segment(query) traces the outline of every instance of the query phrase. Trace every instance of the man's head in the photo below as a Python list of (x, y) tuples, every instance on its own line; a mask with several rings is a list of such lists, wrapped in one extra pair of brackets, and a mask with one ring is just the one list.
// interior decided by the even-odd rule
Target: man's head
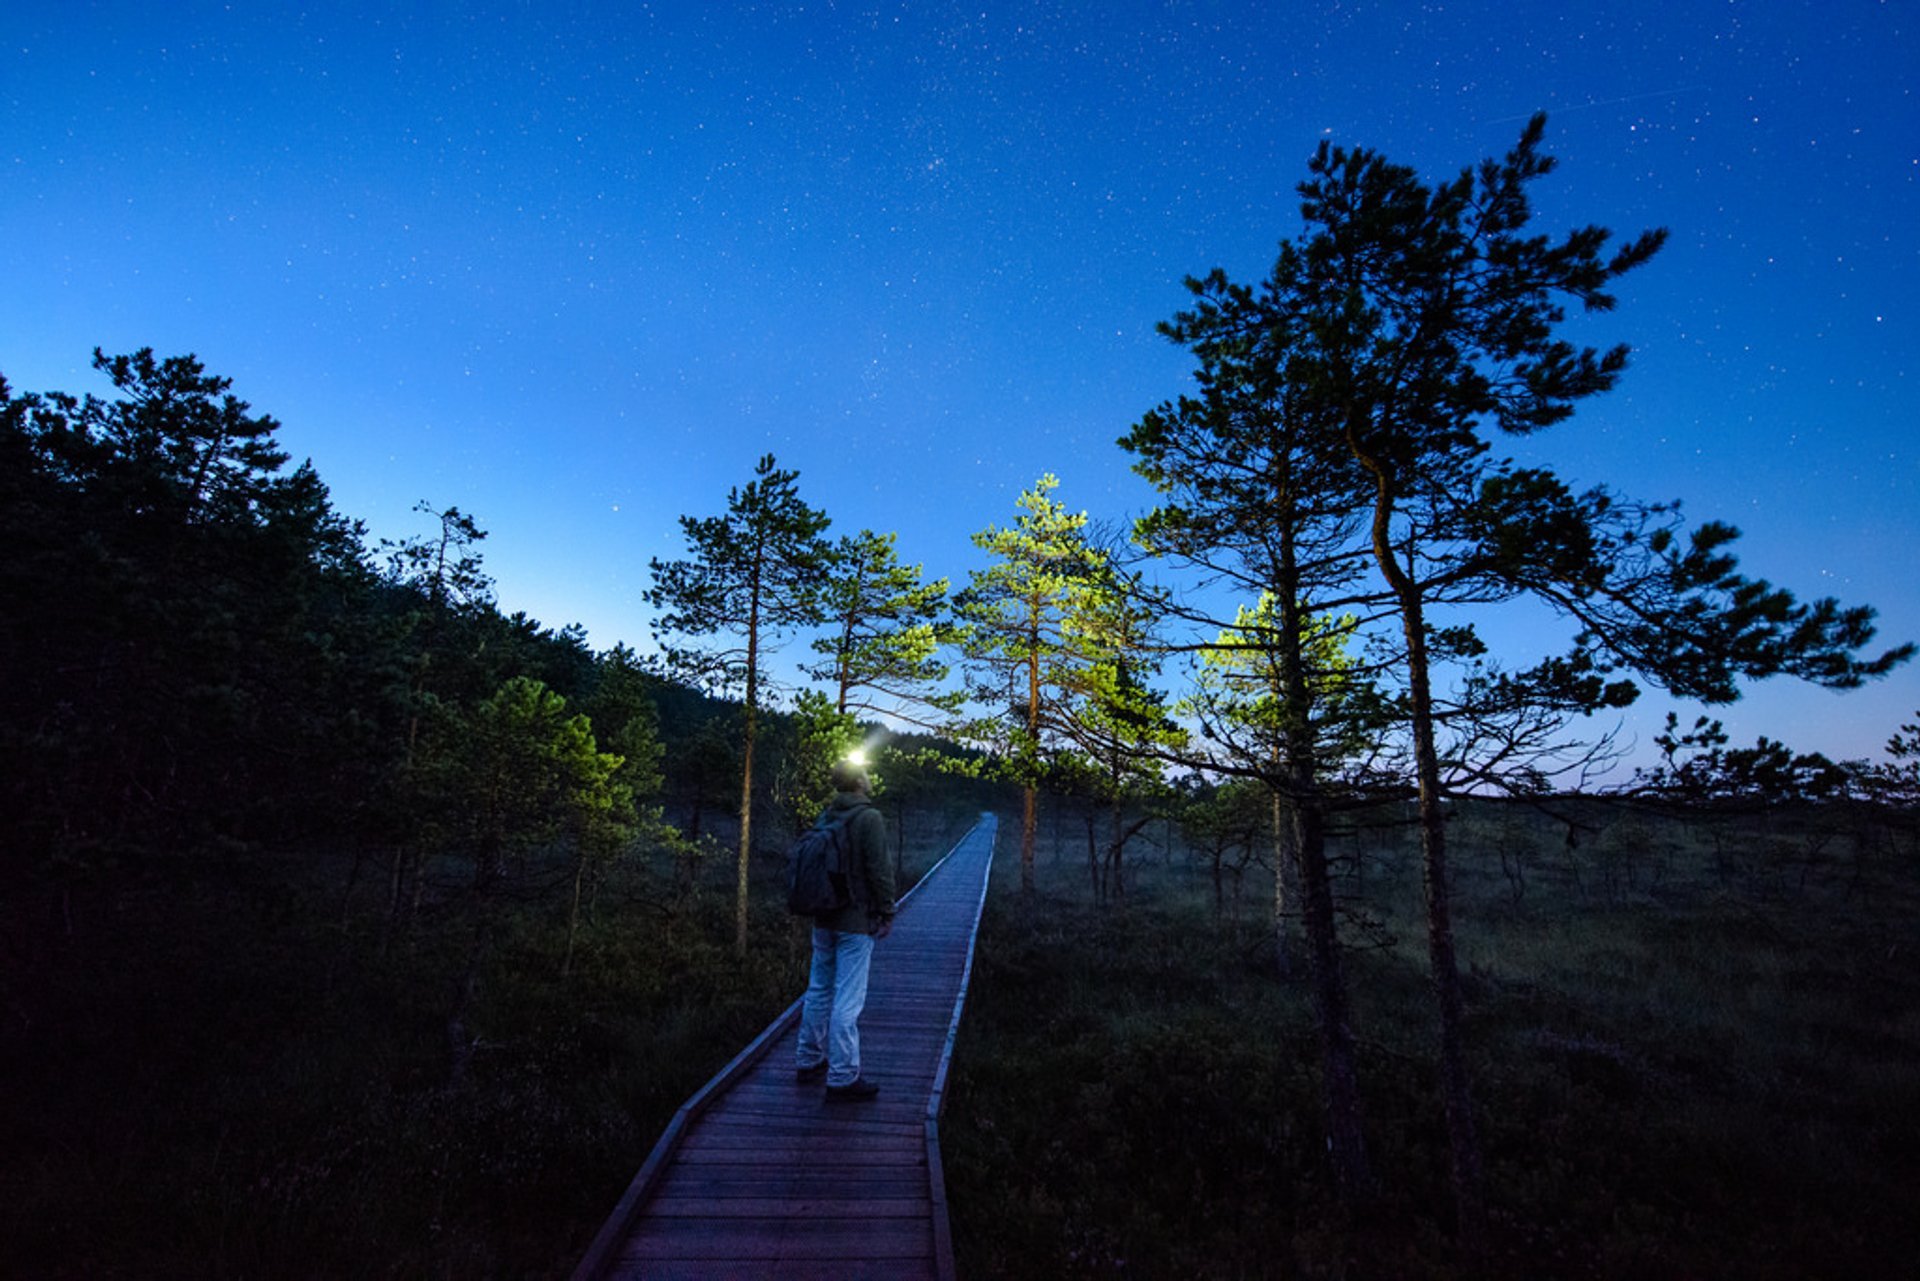
[(831, 780), (836, 790), (842, 792), (855, 792), (863, 794), (869, 792), (870, 784), (868, 776), (862, 767), (849, 760), (844, 759), (834, 763), (831, 770)]

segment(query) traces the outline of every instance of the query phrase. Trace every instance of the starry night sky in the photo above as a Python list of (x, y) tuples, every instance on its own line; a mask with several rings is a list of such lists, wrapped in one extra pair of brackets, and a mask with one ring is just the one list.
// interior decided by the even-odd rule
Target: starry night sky
[[(647, 558), (681, 553), (676, 516), (713, 513), (770, 450), (841, 530), (898, 530), (903, 557), (959, 579), (978, 561), (967, 534), (1011, 515), (1014, 494), (1051, 469), (1068, 504), (1122, 522), (1151, 501), (1113, 441), (1145, 410), (1184, 389), (1190, 362), (1153, 329), (1186, 302), (1180, 278), (1216, 267), (1256, 280), (1299, 224), (1293, 188), (1320, 139), (1373, 147), (1438, 177), (1511, 146), (1530, 112), (1544, 108), (1560, 170), (1536, 187), (1541, 229), (1669, 226), (1673, 240), (1579, 336), (1637, 351), (1622, 387), (1527, 446), (1526, 458), (1741, 526), (1744, 567), (1799, 591), (1879, 607), (1886, 641), (1920, 638), (1920, 453), (1913, 438), (1920, 325), (1920, 49), (1912, 6), (1880, 0), (1614, 0), (1610, 3), (917, 3), (416, 5), (95, 4), (28, 0), (0, 20), (0, 369), (18, 390), (102, 391), (90, 350), (195, 352), (314, 461), (342, 510), (388, 538), (423, 532), (417, 499), (477, 514), (502, 606), (645, 647)], [(1764, 685), (1723, 714), (1738, 743), (1762, 733), (1837, 755), (1870, 755), (1920, 704), (1920, 676), (1910, 669), (1863, 693)], [(1485, 629), (1516, 663), (1554, 641), (1519, 614)], [(1644, 743), (1669, 701), (1649, 695), (1626, 727)]]

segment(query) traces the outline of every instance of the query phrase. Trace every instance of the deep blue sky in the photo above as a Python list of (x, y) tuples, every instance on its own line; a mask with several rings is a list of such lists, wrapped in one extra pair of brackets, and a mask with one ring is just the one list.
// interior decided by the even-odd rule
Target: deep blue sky
[[(1335, 3), (424, 5), (407, 17), (375, 5), (95, 4), (16, 4), (0, 22), (0, 369), (19, 390), (98, 390), (90, 349), (193, 352), (284, 425), (283, 444), (321, 469), (341, 509), (387, 537), (422, 531), (412, 503), (459, 504), (492, 532), (485, 549), (503, 606), (645, 645), (647, 558), (680, 552), (675, 516), (713, 513), (771, 450), (842, 529), (898, 530), (903, 556), (958, 578), (977, 560), (967, 540), (1043, 470), (1058, 472), (1066, 502), (1121, 521), (1149, 501), (1113, 442), (1141, 412), (1183, 389), (1189, 364), (1153, 328), (1185, 302), (1180, 278), (1216, 266), (1256, 279), (1298, 224), (1293, 188), (1319, 140), (1376, 147), (1437, 177), (1510, 146), (1529, 112), (1544, 108), (1561, 169), (1537, 188), (1543, 226), (1671, 227), (1672, 243), (1584, 333), (1637, 349), (1624, 386), (1530, 446), (1568, 474), (1740, 524), (1746, 567), (1802, 592), (1879, 606), (1885, 639), (1920, 638), (1920, 456), (1914, 441), (1920, 286), (1920, 52), (1911, 6), (1874, 0), (1613, 0), (1609, 4)], [(1740, 742), (1762, 732), (1841, 755), (1869, 754), (1920, 705), (1920, 674), (1850, 695), (1763, 685), (1724, 716)], [(1487, 620), (1517, 661), (1528, 629)], [(1644, 737), (1668, 703), (1652, 697), (1629, 728)]]

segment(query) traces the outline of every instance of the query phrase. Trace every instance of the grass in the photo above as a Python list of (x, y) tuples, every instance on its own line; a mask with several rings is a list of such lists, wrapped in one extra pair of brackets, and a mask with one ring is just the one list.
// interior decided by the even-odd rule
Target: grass
[[(1547, 820), (1482, 805), (1454, 822), (1458, 934), (1494, 1231), (1486, 1258), (1460, 1258), (1451, 1236), (1444, 1133), (1435, 1096), (1418, 859), (1402, 830), (1346, 841), (1341, 892), (1375, 923), (1347, 954), (1376, 1196), (1353, 1208), (1335, 1198), (1323, 1155), (1318, 1044), (1302, 978), (1279, 977), (1262, 917), (1271, 885), (1249, 879), (1236, 920), (1215, 920), (1208, 877), (1181, 849), (1137, 854), (1125, 905), (1092, 905), (1077, 821), (1043, 822), (1038, 896), (1026, 904), (1006, 819), (941, 1135), (963, 1276), (1064, 1278), (1693, 1277), (1911, 1276), (1920, 1245), (1910, 1208), (1920, 1174), (1920, 866), (1910, 838), (1820, 830), (1809, 816), (1687, 824), (1595, 808), (1576, 848)], [(552, 894), (506, 913), (473, 1025), (482, 1042), (466, 1085), (448, 1088), (444, 1024), (470, 932), (452, 908), (431, 911), (403, 946), (381, 952), (376, 885), (342, 923), (339, 865), (291, 858), (202, 865), (199, 880), (133, 881), (79, 899), (72, 939), (40, 898), (10, 894), (0, 912), (0, 1274), (49, 1278), (563, 1278), (676, 1108), (799, 991), (805, 949), (773, 897), (775, 859), (761, 863), (751, 957), (733, 960), (729, 858), (711, 859), (697, 896), (664, 913), (672, 871), (636, 864), (606, 888), (564, 976), (562, 918)], [(973, 819), (968, 807), (914, 817), (907, 869), (926, 867)]]
[[(1863, 882), (1844, 859), (1802, 882), (1798, 837), (1749, 844), (1767, 853), (1728, 880), (1696, 831), (1652, 815), (1607, 845), (1570, 852), (1534, 833), (1535, 866), (1518, 898), (1497, 854), (1498, 826), (1515, 818), (1486, 806), (1455, 821), (1457, 931), (1469, 1000), (1469, 1037), (1495, 1226), (1486, 1258), (1462, 1258), (1452, 1243), (1444, 1134), (1435, 1091), (1416, 852), (1397, 842), (1368, 856), (1366, 902), (1394, 942), (1348, 955), (1376, 1197), (1351, 1211), (1334, 1198), (1322, 1152), (1317, 1043), (1302, 983), (1280, 980), (1256, 931), (1216, 926), (1201, 878), (1176, 865), (1145, 867), (1123, 913), (1088, 906), (1072, 851), (1042, 855), (1039, 897), (1023, 905), (1012, 883), (991, 898), (942, 1134), (964, 1275), (1090, 1277), (1773, 1277), (1911, 1275), (1920, 1243), (1910, 1210), (1920, 1179), (1920, 979), (1905, 964), (1920, 916), (1920, 869), (1887, 859)], [(1607, 881), (1597, 864), (1631, 857), (1640, 865)]]
[[(760, 863), (750, 957), (732, 958), (731, 860), (712, 859), (699, 894), (669, 915), (646, 903), (665, 894), (673, 873), (635, 860), (608, 884), (581, 938), (572, 974), (562, 975), (563, 918), (551, 897), (506, 911), (472, 1024), (481, 1041), (467, 1082), (449, 1087), (444, 1026), (472, 931), (452, 906), (430, 913), (402, 945), (382, 954), (377, 910), (351, 914), (342, 930), (336, 869), (296, 859), (212, 868), (195, 884), (127, 885), (80, 916), (72, 940), (23, 918), (27, 897), (0, 904), (0, 935), (21, 963), (0, 977), (0, 1275), (41, 1278), (564, 1278), (678, 1106), (801, 990), (805, 952), (777, 897), (778, 858)], [(902, 861), (910, 877), (930, 864), (973, 818), (923, 816)]]

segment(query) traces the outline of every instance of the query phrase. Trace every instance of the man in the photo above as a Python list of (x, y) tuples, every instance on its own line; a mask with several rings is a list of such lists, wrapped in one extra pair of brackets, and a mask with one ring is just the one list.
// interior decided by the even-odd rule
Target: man
[(896, 910), (894, 875), (886, 847), (885, 822), (869, 800), (870, 782), (863, 769), (849, 761), (841, 761), (831, 770), (836, 795), (824, 818), (839, 825), (838, 835), (845, 855), (851, 903), (814, 920), (811, 968), (798, 1039), (796, 1078), (804, 1083), (826, 1077), (828, 1102), (851, 1102), (874, 1098), (879, 1086), (861, 1076), (858, 1021), (865, 1002), (871, 954), (876, 937), (886, 937)]

